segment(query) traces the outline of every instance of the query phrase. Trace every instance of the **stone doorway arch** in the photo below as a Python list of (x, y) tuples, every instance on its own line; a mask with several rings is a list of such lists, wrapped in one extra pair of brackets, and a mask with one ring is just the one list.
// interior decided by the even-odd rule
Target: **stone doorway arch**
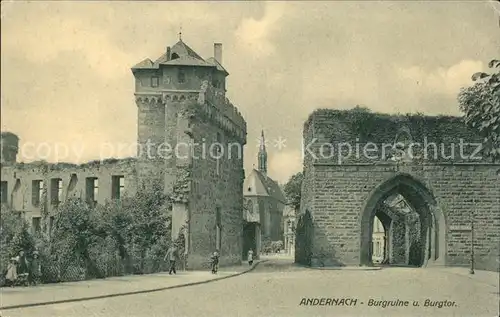
[(423, 267), (430, 265), (445, 265), (446, 249), (446, 222), (444, 214), (437, 205), (434, 197), (427, 187), (409, 174), (399, 174), (383, 182), (372, 191), (362, 210), (360, 229), (361, 227), (360, 248), (360, 265), (369, 266), (373, 265), (371, 258), (371, 244), (373, 228), (373, 220), (380, 208), (381, 203), (390, 196), (396, 194), (400, 194), (411, 206), (418, 215), (420, 220), (420, 227), (419, 242), (409, 247), (407, 261), (410, 261), (412, 256), (420, 258), (415, 265)]

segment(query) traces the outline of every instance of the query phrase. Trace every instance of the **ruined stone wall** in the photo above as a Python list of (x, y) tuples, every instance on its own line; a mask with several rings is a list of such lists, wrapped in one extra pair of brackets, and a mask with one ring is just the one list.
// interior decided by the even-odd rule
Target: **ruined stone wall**
[[(189, 197), (190, 223), (190, 248), (188, 264), (190, 269), (207, 267), (210, 254), (217, 248), (216, 241), (217, 209), (220, 210), (221, 233), (220, 266), (241, 263), (242, 247), (243, 207), (243, 183), (244, 179), (243, 166), (243, 146), (245, 141), (222, 127), (211, 118), (203, 116), (198, 111), (198, 115), (193, 115), (189, 123), (193, 143), (196, 143), (190, 169), (191, 189)], [(221, 158), (217, 159), (219, 155), (215, 153), (216, 149), (211, 145), (219, 142), (224, 146), (220, 153)], [(236, 143), (240, 143), (240, 152)], [(213, 154), (209, 153), (212, 148)]]
[(419, 215), (413, 212), (406, 216), (406, 224), (407, 228), (406, 232), (407, 236), (407, 243), (406, 247), (407, 251), (406, 258), (406, 263), (413, 265), (417, 265), (419, 261), (421, 249), (421, 221)]
[(401, 264), (399, 265), (407, 264), (406, 259), (406, 232), (405, 223), (404, 219), (398, 219), (392, 221), (390, 228), (390, 237), (392, 246), (391, 249), (390, 260), (390, 264)]
[(446, 116), (436, 117), (417, 115), (407, 115), (393, 116), (385, 114), (372, 113), (361, 110), (342, 111), (334, 110), (316, 110), (309, 118), (304, 126), (305, 154), (316, 162), (343, 164), (356, 163), (371, 163), (390, 160), (391, 156), (397, 155), (402, 152), (389, 149), (396, 143), (413, 143), (412, 147), (405, 150), (406, 154), (411, 154), (415, 163), (450, 162), (481, 162), (480, 154), (475, 153), (477, 148), (476, 143), (480, 144), (481, 139), (467, 128), (462, 118)]
[[(321, 251), (342, 264), (358, 265), (360, 261), (360, 225), (363, 208), (371, 193), (382, 183), (398, 175), (407, 174), (422, 183), (434, 197), (446, 220), (446, 246), (438, 246), (446, 249), (446, 265), (465, 265), (469, 264), (470, 240), (470, 212), (476, 210), (475, 220), (480, 230), (476, 230), (475, 248), (477, 268), (497, 269), (498, 245), (500, 226), (500, 190), (498, 189), (500, 165), (483, 162), (466, 162), (459, 160), (452, 162), (445, 160), (403, 162), (350, 160), (340, 164), (332, 158), (315, 159), (310, 157), (305, 159), (305, 177), (303, 187), (310, 189), (303, 193), (304, 208), (310, 208), (314, 223), (315, 236), (312, 248), (313, 254)], [(336, 112), (329, 113), (325, 110), (312, 115), (305, 127), (305, 140), (315, 137), (326, 142), (337, 140), (351, 140), (358, 132), (355, 127), (336, 119)], [(421, 124), (415, 126), (451, 144), (459, 137), (473, 139), (474, 135), (465, 129), (458, 118), (435, 118), (429, 117), (429, 125)], [(398, 131), (398, 123), (393, 123), (388, 115), (387, 126), (381, 125), (379, 129), (363, 132), (365, 140), (372, 138), (379, 142), (386, 135), (387, 141), (394, 140), (393, 132)], [(319, 146), (310, 147), (314, 153), (319, 153)], [(416, 122), (428, 122), (420, 117)], [(313, 156), (306, 152), (306, 156)]]
[[(295, 255), (294, 253), (295, 262), (305, 265), (309, 262), (306, 258), (306, 253), (303, 249), (308, 242), (304, 241), (305, 235), (300, 234), (299, 221), (304, 214), (314, 206), (312, 206), (314, 195), (314, 180), (313, 178), (315, 170), (313, 157), (309, 156), (304, 156), (303, 163), (303, 173), (304, 177), (302, 182), (300, 210), (297, 211), (297, 228), (295, 236)], [(313, 132), (314, 124), (312, 120), (304, 125), (303, 136), (304, 144), (309, 144), (313, 139), (314, 134)]]
[(24, 211), (27, 219), (30, 223), (32, 217), (41, 217), (41, 206), (33, 206), (32, 201), (33, 181), (38, 180), (42, 180), (47, 193), (47, 211), (51, 214), (57, 211), (57, 205), (51, 204), (51, 179), (62, 179), (62, 202), (69, 198), (74, 197), (85, 199), (86, 191), (86, 177), (96, 177), (98, 180), (98, 195), (96, 199), (99, 204), (103, 204), (112, 199), (112, 176), (124, 176), (124, 196), (131, 196), (135, 194), (137, 189), (136, 158), (113, 160), (112, 159), (101, 162), (97, 161), (85, 164), (78, 165), (66, 163), (47, 163), (43, 162), (25, 163), (19, 163), (9, 166), (2, 166), (1, 173), (1, 181), (7, 183), (7, 191), (8, 205), (15, 210)]

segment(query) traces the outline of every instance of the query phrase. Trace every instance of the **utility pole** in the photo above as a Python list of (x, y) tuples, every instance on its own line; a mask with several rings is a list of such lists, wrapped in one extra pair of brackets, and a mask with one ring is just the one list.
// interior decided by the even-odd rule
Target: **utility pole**
[(475, 203), (475, 199), (473, 199), (473, 206), (470, 213), (471, 233), (471, 257), (470, 270), (469, 272), (472, 276), (472, 274), (475, 274), (474, 267), (474, 217)]

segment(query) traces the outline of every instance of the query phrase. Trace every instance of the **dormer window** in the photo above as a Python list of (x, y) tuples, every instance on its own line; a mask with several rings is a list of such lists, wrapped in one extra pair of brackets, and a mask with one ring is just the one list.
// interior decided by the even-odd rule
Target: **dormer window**
[(171, 56), (171, 60), (178, 59), (179, 57), (180, 56), (176, 53), (173, 53)]

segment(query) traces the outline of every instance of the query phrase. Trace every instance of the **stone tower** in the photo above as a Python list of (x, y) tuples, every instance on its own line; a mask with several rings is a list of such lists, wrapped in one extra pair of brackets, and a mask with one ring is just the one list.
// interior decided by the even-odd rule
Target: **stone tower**
[(262, 129), (261, 133), (261, 137), (259, 150), (258, 155), (258, 168), (263, 174), (267, 175), (267, 153), (265, 143), (264, 131)]
[(243, 198), (243, 147), (246, 143), (246, 122), (239, 112), (226, 97), (226, 78), (229, 74), (222, 65), (222, 44), (214, 43), (214, 56), (205, 60), (186, 44), (181, 38), (175, 45), (166, 47), (162, 55), (154, 61), (146, 59), (133, 67), (132, 72), (135, 78), (135, 99), (138, 109), (138, 157), (137, 170), (139, 186), (147, 189), (154, 182), (161, 184), (165, 193), (171, 197), (173, 202), (172, 219), (172, 239), (183, 233), (187, 242), (186, 251), (190, 268), (201, 267), (211, 252), (219, 248), (221, 255), (221, 263), (238, 263), (241, 259), (241, 241)]
[(1, 165), (12, 165), (16, 163), (17, 159), (18, 150), (19, 144), (19, 140), (18, 136), (10, 132), (1, 132), (0, 146), (1, 154), (0, 153), (1, 161)]

